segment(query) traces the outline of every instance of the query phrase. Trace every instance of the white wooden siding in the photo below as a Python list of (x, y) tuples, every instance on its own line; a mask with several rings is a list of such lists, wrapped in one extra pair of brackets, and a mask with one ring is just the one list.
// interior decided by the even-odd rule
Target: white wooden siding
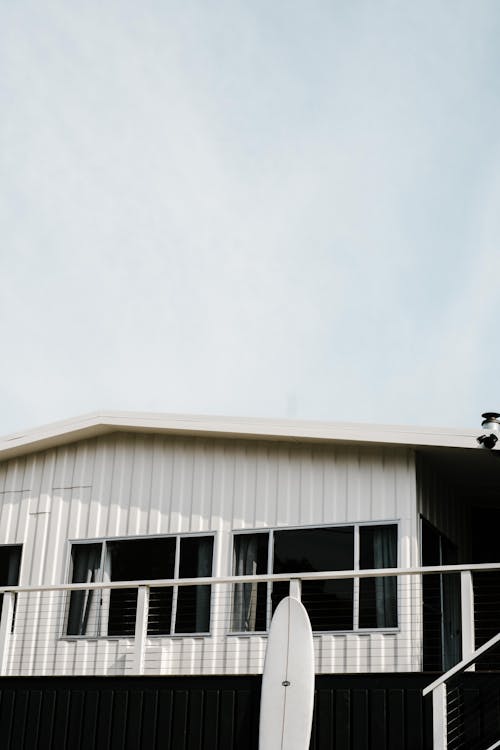
[[(119, 433), (88, 440), (0, 464), (0, 544), (23, 543), (20, 584), (54, 584), (68, 580), (70, 540), (198, 532), (215, 532), (214, 575), (230, 575), (232, 562), (232, 530), (380, 521), (399, 523), (399, 565), (405, 567), (418, 564), (415, 461), (412, 449), (319, 445)], [(57, 639), (61, 632), (64, 603), (63, 594), (29, 595), (19, 596), (10, 666), (11, 674), (123, 674), (132, 668), (132, 641), (128, 639)], [(161, 637), (148, 639), (146, 666), (147, 673), (255, 673), (262, 672), (266, 638), (258, 635), (228, 636), (230, 590), (214, 586), (211, 637)], [(399, 631), (395, 633), (349, 633), (315, 636), (317, 672), (412, 671), (420, 667), (420, 605), (418, 581), (404, 577), (399, 584)]]

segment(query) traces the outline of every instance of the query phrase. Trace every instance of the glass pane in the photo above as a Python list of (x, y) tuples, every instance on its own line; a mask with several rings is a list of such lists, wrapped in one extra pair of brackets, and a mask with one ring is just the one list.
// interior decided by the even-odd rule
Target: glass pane
[[(67, 630), (67, 635), (96, 635), (99, 612), (100, 591), (89, 590), (71, 591), (68, 615)], [(102, 543), (94, 543), (90, 544), (76, 544), (72, 546), (71, 554), (72, 564), (72, 583), (93, 583), (98, 581), (102, 547)]]
[[(5, 586), (16, 586), (19, 582), (19, 574), (22, 550), (22, 545), (6, 545), (0, 547), (0, 585)], [(3, 594), (0, 594), (0, 612), (1, 614), (3, 603)], [(16, 600), (14, 606), (14, 613), (12, 625), (12, 630), (14, 626)]]
[[(359, 624), (360, 628), (388, 628), (397, 627), (397, 578), (392, 576), (382, 578), (372, 579), (360, 579)], [(397, 524), (386, 525), (364, 526), (359, 528), (360, 538), (360, 569), (369, 569), (397, 567)]]
[(17, 545), (13, 546), (9, 545), (0, 546), (0, 585), (5, 586), (16, 586), (19, 582), (19, 575), (22, 547), (22, 545)]
[[(175, 633), (201, 633), (210, 631), (210, 616), (211, 586), (182, 586), (178, 588)], [(213, 537), (189, 537), (181, 538), (180, 545), (179, 578), (185, 578), (208, 577), (212, 575)]]
[[(278, 573), (316, 572), (328, 570), (352, 570), (354, 566), (354, 527), (347, 527), (289, 530), (277, 531), (274, 535), (274, 557), (273, 572)], [(350, 630), (353, 626), (353, 579), (348, 580), (308, 582), (302, 583), (302, 600), (308, 612), (313, 630)], [(289, 586), (285, 584), (273, 584), (272, 603), (273, 612), (281, 599), (288, 594)]]
[[(174, 537), (156, 539), (122, 540), (108, 543), (107, 547), (110, 566), (110, 581), (169, 579), (174, 577), (175, 553), (176, 541)], [(118, 589), (111, 591), (108, 625), (108, 635), (134, 636), (137, 601), (137, 589)], [(148, 622), (148, 635), (170, 633), (170, 628), (172, 605), (172, 587), (150, 589), (150, 608)]]
[[(266, 617), (267, 583), (239, 583), (234, 586), (233, 603), (232, 630), (236, 632), (261, 631), (266, 631)], [(251, 575), (266, 574), (268, 570), (268, 533), (260, 533), (256, 534), (239, 534), (234, 537), (234, 562), (233, 571), (235, 575)]]

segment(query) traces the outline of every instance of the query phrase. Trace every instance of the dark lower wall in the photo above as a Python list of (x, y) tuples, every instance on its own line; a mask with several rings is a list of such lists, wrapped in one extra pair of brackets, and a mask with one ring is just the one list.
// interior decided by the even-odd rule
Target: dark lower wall
[[(261, 678), (257, 676), (245, 677), (110, 677), (0, 678), (0, 734), (2, 750), (232, 750), (257, 750)], [(316, 701), (311, 750), (426, 750), (432, 747), (432, 709), (429, 699), (422, 699), (422, 689), (429, 681), (429, 676), (418, 675), (324, 675), (316, 677)]]

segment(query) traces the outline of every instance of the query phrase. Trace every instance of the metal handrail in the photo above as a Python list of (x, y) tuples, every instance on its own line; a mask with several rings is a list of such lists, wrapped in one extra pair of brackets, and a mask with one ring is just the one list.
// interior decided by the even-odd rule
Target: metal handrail
[(294, 578), (304, 581), (337, 580), (356, 578), (373, 578), (395, 576), (409, 576), (433, 574), (472, 572), (485, 572), (500, 571), (500, 563), (488, 563), (484, 564), (464, 564), (437, 566), (421, 566), (409, 568), (383, 568), (356, 570), (305, 572), (235, 576), (219, 576), (188, 578), (162, 579), (151, 579), (127, 581), (90, 582), (63, 584), (7, 586), (0, 586), (0, 593), (25, 593), (80, 590), (133, 588), (142, 586), (149, 587), (190, 586), (221, 584), (272, 582), (286, 582)]
[[(500, 641), (500, 632), (477, 649), (476, 649), (461, 661), (427, 686), (423, 691), (423, 697), (432, 693), (433, 711), (433, 744), (434, 750), (446, 750), (448, 745), (447, 708), (447, 687), (446, 683), (457, 674), (472, 666), (479, 656), (481, 656)], [(500, 741), (491, 746), (488, 750), (500, 747)]]
[(429, 685), (423, 690), (423, 697), (433, 692), (436, 688), (445, 683), (452, 677), (457, 674), (466, 669), (474, 663), (478, 657), (482, 655), (500, 641), (500, 633), (499, 633), (484, 644), (473, 652), (470, 656), (461, 661)]

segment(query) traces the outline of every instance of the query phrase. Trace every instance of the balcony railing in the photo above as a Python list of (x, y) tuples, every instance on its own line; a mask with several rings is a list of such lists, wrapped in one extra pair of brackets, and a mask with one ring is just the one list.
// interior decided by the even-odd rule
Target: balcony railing
[[(467, 670), (471, 670), (481, 657), (494, 649), (500, 642), (500, 632), (426, 687), (423, 691), (423, 696), (432, 695), (433, 705), (433, 750), (451, 750), (451, 748), (464, 748), (483, 747), (489, 750), (500, 746), (500, 741), (496, 735), (493, 745), (490, 741), (477, 745), (477, 738), (473, 742), (464, 727), (464, 716), (463, 705), (459, 705), (460, 697), (450, 700), (451, 689), (457, 690), (457, 679)], [(476, 681), (476, 690), (479, 685)], [(498, 726), (495, 730), (498, 734)]]
[[(257, 673), (262, 672), (268, 624), (277, 601), (297, 580), (302, 583), (305, 604), (310, 613), (315, 636), (317, 672), (404, 672), (421, 670), (423, 645), (422, 578), (428, 575), (453, 576), (458, 594), (455, 603), (461, 658), (466, 659), (474, 652), (476, 631), (473, 575), (500, 572), (500, 564), (495, 564), (314, 572), (295, 574), (260, 575), (6, 587), (0, 588), (3, 598), (0, 626), (0, 674), (198, 674)], [(388, 591), (397, 591), (396, 616), (387, 614)], [(364, 581), (385, 581), (396, 578), (397, 587), (367, 586)], [(245, 614), (235, 618), (235, 607), (241, 607), (244, 599)], [(342, 589), (338, 581), (347, 582)]]

